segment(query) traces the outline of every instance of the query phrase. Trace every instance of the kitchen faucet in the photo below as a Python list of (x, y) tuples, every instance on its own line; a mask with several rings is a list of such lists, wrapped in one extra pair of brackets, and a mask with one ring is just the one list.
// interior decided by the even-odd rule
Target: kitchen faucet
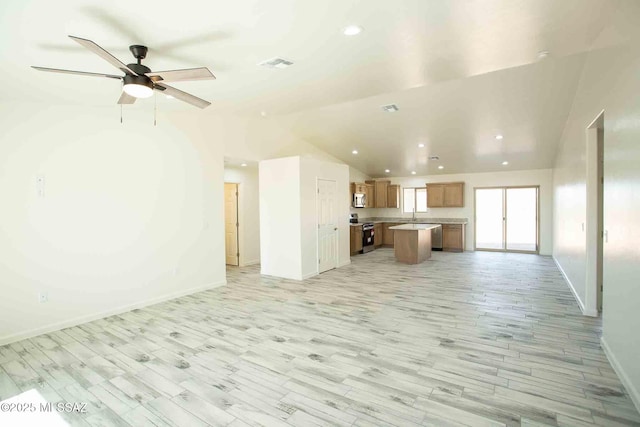
[(416, 211), (414, 207), (412, 210), (412, 222), (415, 222), (416, 220), (415, 211)]

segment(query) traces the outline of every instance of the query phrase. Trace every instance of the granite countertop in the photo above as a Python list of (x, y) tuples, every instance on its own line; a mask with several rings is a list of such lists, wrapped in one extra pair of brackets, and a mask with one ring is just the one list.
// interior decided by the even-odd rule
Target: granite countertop
[(441, 224), (419, 223), (414, 223), (410, 224), (406, 224), (395, 226), (389, 227), (389, 229), (394, 230), (405, 230), (410, 231), (429, 230), (441, 227)]
[(377, 217), (373, 218), (369, 218), (359, 219), (359, 224), (349, 224), (352, 226), (362, 226), (363, 223), (386, 223), (393, 222), (391, 223), (410, 224), (467, 224), (469, 219), (465, 218), (422, 218), (418, 217), (414, 222), (410, 218), (400, 217), (391, 218)]

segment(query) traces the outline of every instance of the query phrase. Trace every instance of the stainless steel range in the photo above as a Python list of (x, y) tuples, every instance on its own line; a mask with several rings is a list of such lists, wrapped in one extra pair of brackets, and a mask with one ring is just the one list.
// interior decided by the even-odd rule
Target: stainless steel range
[(371, 251), (375, 249), (374, 243), (375, 239), (374, 223), (358, 223), (358, 214), (352, 213), (349, 220), (351, 224), (362, 224), (362, 253), (366, 253)]

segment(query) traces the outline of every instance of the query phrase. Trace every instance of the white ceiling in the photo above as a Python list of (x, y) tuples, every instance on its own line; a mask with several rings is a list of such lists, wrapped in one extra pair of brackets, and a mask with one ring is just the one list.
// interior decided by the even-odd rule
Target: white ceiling
[[(145, 64), (154, 70), (208, 66), (219, 80), (174, 84), (214, 103), (200, 114), (231, 113), (259, 116), (261, 111), (324, 150), (369, 174), (379, 176), (388, 167), (398, 176), (416, 169), (420, 174), (435, 172), (425, 159), (427, 155), (439, 154), (446, 172), (499, 170), (503, 159), (513, 168), (551, 167), (587, 50), (617, 44), (639, 35), (640, 2), (636, 0), (326, 0), (320, 1), (298, 0), (187, 0), (166, 6), (156, 1), (40, 0), (4, 0), (0, 5), (0, 69), (6, 82), (0, 94), (1, 101), (81, 105), (115, 105), (120, 89), (117, 81), (36, 72), (30, 65), (110, 73), (118, 71), (68, 38), (69, 34), (93, 40), (127, 63), (133, 62), (127, 47), (131, 44), (146, 44), (151, 48)], [(255, 66), (259, 62), (279, 55), (296, 63), (286, 70), (270, 70)], [(159, 97), (159, 108), (186, 110), (194, 107)], [(350, 24), (362, 25), (364, 33), (353, 37), (342, 36), (341, 29)], [(401, 110), (393, 115), (383, 115), (380, 105), (397, 102)], [(538, 63), (537, 52), (548, 49), (551, 57)], [(497, 132), (505, 134), (501, 144), (492, 138)], [(146, 100), (135, 108), (148, 108), (154, 101)], [(428, 147), (418, 152), (416, 144), (423, 141)], [(361, 151), (356, 158), (349, 153), (355, 146)]]

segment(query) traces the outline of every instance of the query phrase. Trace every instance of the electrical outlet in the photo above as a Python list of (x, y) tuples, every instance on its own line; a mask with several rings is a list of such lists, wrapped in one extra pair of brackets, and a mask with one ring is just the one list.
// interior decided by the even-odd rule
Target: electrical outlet
[(38, 297), (38, 299), (40, 303), (44, 303), (48, 302), (48, 293), (43, 291), (44, 292), (39, 292)]

